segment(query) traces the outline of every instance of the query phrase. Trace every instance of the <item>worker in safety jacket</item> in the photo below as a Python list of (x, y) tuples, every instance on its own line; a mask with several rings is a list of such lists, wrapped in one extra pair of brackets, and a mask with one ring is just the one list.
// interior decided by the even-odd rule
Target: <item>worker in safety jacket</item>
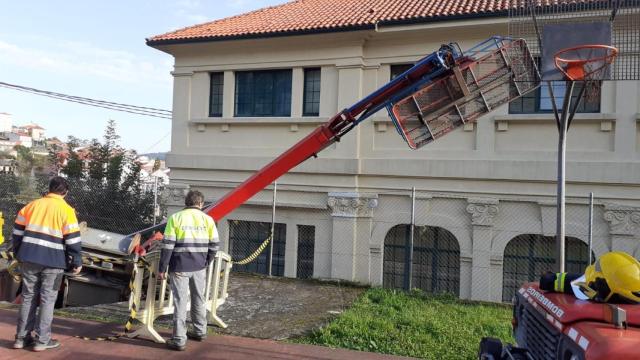
[[(165, 343), (169, 349), (180, 351), (185, 350), (187, 338), (194, 340), (201, 341), (205, 339), (207, 334), (207, 326), (205, 300), (206, 267), (208, 263), (212, 262), (219, 247), (219, 236), (213, 219), (201, 210), (204, 203), (203, 194), (198, 191), (190, 191), (187, 195), (185, 201), (186, 208), (174, 214), (168, 219), (165, 229), (158, 274), (160, 279), (166, 279), (167, 268), (174, 300), (173, 337)], [(186, 331), (187, 295), (190, 291), (191, 309), (191, 315), (193, 330)]]
[[(67, 181), (60, 177), (54, 177), (50, 181), (47, 195), (26, 205), (17, 215), (12, 236), (12, 246), (17, 259), (21, 264), (23, 301), (19, 313), (16, 336), (13, 347), (17, 349), (32, 346), (34, 351), (42, 351), (60, 346), (59, 342), (51, 337), (51, 327), (54, 307), (65, 269), (69, 268), (74, 274), (78, 274), (82, 267), (80, 230), (75, 211), (64, 199), (69, 189)], [(36, 311), (39, 302), (40, 311), (36, 321)]]

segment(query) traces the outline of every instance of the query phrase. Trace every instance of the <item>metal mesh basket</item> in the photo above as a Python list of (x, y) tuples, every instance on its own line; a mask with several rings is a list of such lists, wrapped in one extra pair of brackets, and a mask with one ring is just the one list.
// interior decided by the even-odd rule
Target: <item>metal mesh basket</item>
[(541, 81), (535, 62), (528, 49), (527, 44), (524, 40), (514, 40), (503, 38), (492, 38), (468, 51), (451, 73), (429, 84), (416, 92), (393, 104), (390, 110), (392, 119), (411, 148), (416, 149), (421, 147), (457, 128), (475, 120), (499, 106), (519, 97), (536, 88)]

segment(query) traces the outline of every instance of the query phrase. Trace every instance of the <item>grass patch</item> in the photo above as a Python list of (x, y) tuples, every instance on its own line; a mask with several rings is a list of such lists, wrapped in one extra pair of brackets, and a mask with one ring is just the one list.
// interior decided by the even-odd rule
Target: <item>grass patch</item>
[(308, 336), (291, 340), (298, 343), (303, 343), (428, 359), (476, 359), (480, 339), (485, 336), (496, 337), (509, 342), (514, 342), (511, 333), (511, 306), (474, 303), (462, 301), (451, 295), (428, 295), (420, 291), (408, 293), (392, 290), (375, 288), (367, 291), (354, 303), (352, 307), (326, 326), (313, 332)]

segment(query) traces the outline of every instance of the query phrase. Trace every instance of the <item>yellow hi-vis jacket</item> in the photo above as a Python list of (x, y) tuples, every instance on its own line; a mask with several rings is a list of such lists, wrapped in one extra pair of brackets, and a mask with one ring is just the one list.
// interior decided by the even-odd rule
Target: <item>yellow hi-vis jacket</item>
[(219, 248), (219, 236), (213, 219), (208, 215), (196, 207), (187, 207), (169, 217), (165, 229), (160, 261), (159, 268), (159, 272), (166, 272), (167, 268), (171, 272), (189, 272), (203, 269), (214, 257)]
[(14, 252), (19, 261), (43, 265), (47, 267), (64, 269), (68, 268), (67, 257), (71, 258), (71, 265), (75, 267), (80, 266), (82, 262), (81, 255), (81, 241), (79, 225), (74, 209), (60, 195), (49, 193), (44, 197), (31, 202), (19, 211), (15, 221), (12, 239)]

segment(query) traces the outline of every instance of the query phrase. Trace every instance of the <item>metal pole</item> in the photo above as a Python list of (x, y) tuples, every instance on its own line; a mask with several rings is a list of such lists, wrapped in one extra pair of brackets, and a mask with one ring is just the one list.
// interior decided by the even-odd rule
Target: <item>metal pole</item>
[(277, 181), (275, 181), (273, 189), (272, 212), (272, 217), (271, 228), (270, 232), (271, 240), (269, 245), (268, 268), (268, 275), (272, 277), (272, 269), (273, 251), (275, 239), (274, 231), (275, 227), (276, 200), (277, 186)]
[(588, 248), (589, 260), (588, 264), (592, 264), (592, 249), (593, 227), (593, 213), (594, 193), (592, 192), (590, 193), (589, 204), (589, 217), (588, 238)]
[(153, 215), (153, 224), (155, 227), (157, 220), (158, 211), (157, 202), (157, 197), (158, 181), (158, 177), (156, 176), (154, 176), (154, 196)]
[(405, 290), (410, 291), (412, 288), (413, 264), (414, 233), (415, 235), (415, 197), (416, 199), (415, 187), (412, 187), (412, 195), (411, 197), (412, 201), (411, 214), (410, 235), (408, 241), (407, 249), (406, 264), (405, 268), (407, 276), (405, 276), (404, 282)]
[[(556, 257), (556, 267), (558, 272), (565, 272), (565, 185), (566, 179), (565, 175), (566, 149), (566, 137), (568, 129), (568, 119), (570, 111), (570, 107), (571, 99), (575, 83), (572, 81), (567, 81), (565, 94), (559, 128), (558, 156), (557, 171), (557, 204), (556, 237), (557, 248)], [(555, 103), (555, 99), (551, 100)]]

